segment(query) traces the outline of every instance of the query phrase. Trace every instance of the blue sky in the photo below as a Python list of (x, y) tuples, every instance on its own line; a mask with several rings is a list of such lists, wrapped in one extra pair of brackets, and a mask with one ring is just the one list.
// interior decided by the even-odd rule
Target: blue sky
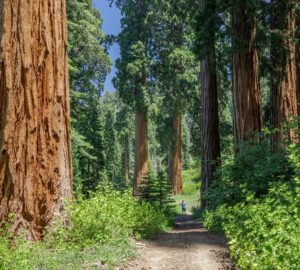
[[(110, 7), (108, 1), (106, 0), (94, 0), (94, 3), (96, 7), (100, 10), (101, 16), (103, 20), (103, 26), (102, 28), (105, 34), (110, 34), (116, 35), (121, 31), (121, 27), (120, 23), (121, 15), (120, 10), (114, 6)], [(111, 73), (107, 76), (104, 90), (106, 91), (110, 91), (110, 92), (115, 90), (112, 84), (112, 79), (116, 73), (116, 69), (113, 65)], [(113, 61), (113, 62), (119, 57), (120, 51), (118, 44), (114, 44), (111, 48), (109, 52), (110, 56)]]

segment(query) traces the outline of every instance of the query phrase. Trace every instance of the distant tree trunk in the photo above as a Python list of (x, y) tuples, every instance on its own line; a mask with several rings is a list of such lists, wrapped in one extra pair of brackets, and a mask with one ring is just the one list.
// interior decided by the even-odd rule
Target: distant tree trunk
[[(210, 31), (210, 39), (207, 40), (205, 55), (201, 61), (200, 83), (201, 87), (201, 195), (208, 190), (214, 179), (214, 175), (219, 164), (220, 160), (220, 141), (219, 126), (218, 103), (218, 95), (217, 82), (216, 65), (215, 42), (215, 36), (216, 26), (214, 21), (211, 22), (207, 31)], [(200, 3), (203, 8), (210, 12), (211, 17), (213, 17), (215, 13), (215, 1), (209, 0), (202, 0)], [(201, 208), (205, 209), (208, 205), (206, 200), (201, 196)]]
[(129, 137), (128, 133), (126, 133), (124, 139), (125, 140), (124, 145), (124, 171), (125, 183), (127, 187), (129, 184)]
[(71, 166), (69, 101), (66, 20), (66, 5), (64, 0), (57, 0), (35, 1), (31, 0), (21, 1), (0, 0), (0, 7), (1, 20), (0, 25), (1, 46), (0, 51), (0, 150), (0, 221), (7, 221), (10, 212), (15, 214), (11, 230), (16, 233), (23, 229), (30, 240), (37, 240), (42, 238), (44, 229), (55, 215), (64, 215), (63, 199), (72, 197), (72, 170)]
[(300, 40), (299, 42), (300, 36), (300, 20), (299, 15), (300, 17), (300, 11), (298, 16), (296, 20), (297, 24), (298, 34), (298, 41), (296, 45), (296, 72), (297, 81), (296, 83), (297, 101), (298, 107), (297, 105), (298, 115), (300, 114)]
[(297, 93), (297, 99), (298, 107), (297, 105), (298, 112), (298, 116), (300, 112), (300, 46), (298, 43), (296, 49), (297, 51), (297, 63), (296, 61), (297, 67), (296, 71), (297, 81), (297, 87), (296, 85), (297, 91), (296, 89)]
[(170, 179), (171, 181), (173, 194), (178, 194), (182, 192), (182, 118), (180, 113), (176, 113), (172, 118), (172, 127), (174, 134), (174, 140), (171, 147), (170, 166)]
[(256, 46), (256, 25), (255, 10), (250, 8), (245, 1), (235, 2), (236, 6), (233, 7), (232, 16), (233, 40), (234, 53), (233, 54), (233, 91), (234, 113), (234, 133), (236, 142), (251, 140), (255, 132), (262, 130), (263, 124), (261, 101), (261, 92), (259, 80), (259, 69), (258, 52)]
[(140, 112), (136, 112), (135, 119), (136, 123), (135, 128), (135, 140), (136, 138), (135, 145), (135, 174), (134, 191), (134, 195), (139, 195), (141, 186), (147, 175), (148, 171), (148, 127), (147, 118)]
[(284, 128), (285, 124), (290, 121), (292, 117), (297, 115), (296, 75), (295, 38), (295, 0), (273, 0), (272, 5), (272, 17), (271, 28), (272, 28), (271, 51), (271, 127), (277, 129), (271, 139), (272, 146), (274, 150), (278, 149), (280, 143), (289, 140), (296, 143), (298, 140), (298, 136), (292, 128), (285, 132)]
[[(215, 59), (215, 55), (214, 44), (211, 48), (211, 53), (207, 59), (201, 61), (201, 104), (202, 114), (201, 127), (202, 134), (201, 138), (202, 142), (201, 149), (202, 154), (201, 155), (201, 192), (202, 194), (208, 190), (213, 181), (215, 173), (220, 161), (220, 143), (219, 126), (218, 105), (217, 82)], [(207, 201), (201, 196), (202, 199), (201, 206), (203, 208), (207, 207)]]

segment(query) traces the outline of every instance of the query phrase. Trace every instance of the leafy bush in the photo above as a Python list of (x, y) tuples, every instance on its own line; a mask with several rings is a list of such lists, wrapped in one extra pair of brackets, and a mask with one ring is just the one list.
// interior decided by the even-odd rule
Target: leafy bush
[(268, 193), (269, 188), (275, 183), (282, 181), (288, 181), (291, 177), (292, 173), (292, 169), (289, 163), (285, 152), (273, 152), (267, 139), (263, 141), (261, 142), (254, 142), (244, 143), (238, 146), (238, 154), (233, 157), (226, 157), (223, 164), (218, 173), (214, 186), (205, 194), (211, 208), (215, 208), (222, 204), (226, 204), (233, 205), (239, 202), (244, 202), (251, 194), (257, 198), (263, 196)]
[(167, 228), (168, 224), (164, 214), (147, 202), (141, 203), (132, 197), (131, 190), (123, 191), (114, 190), (110, 185), (106, 185), (92, 194), (89, 199), (79, 198), (76, 203), (69, 204), (69, 227), (62, 226), (60, 219), (55, 220), (43, 242), (39, 243), (32, 243), (19, 241), (14, 245), (11, 237), (8, 232), (7, 228), (0, 231), (0, 269), (8, 270), (14, 269), (82, 269), (92, 262), (103, 262), (109, 265), (126, 257), (133, 255), (134, 249), (131, 243), (131, 237), (141, 238), (154, 236), (158, 232)]
[(161, 170), (155, 175), (153, 171), (150, 170), (148, 174), (144, 179), (140, 188), (140, 197), (142, 201), (150, 203), (154, 208), (159, 209), (170, 222), (175, 214), (175, 202), (172, 196), (172, 189), (171, 184), (168, 178), (165, 174), (163, 170)]
[[(269, 188), (267, 194), (259, 196), (254, 192), (249, 192), (243, 201), (233, 204), (232, 202), (220, 204), (216, 209), (208, 211), (204, 214), (204, 223), (210, 229), (216, 231), (223, 231), (229, 240), (230, 245), (231, 255), (242, 269), (267, 270), (279, 270), (283, 269), (288, 270), (295, 270), (299, 269), (300, 261), (300, 157), (299, 150), (293, 147), (289, 156), (289, 161), (294, 172), (293, 178), (288, 181), (280, 177), (277, 181), (269, 184)], [(273, 167), (276, 168), (276, 163)], [(244, 173), (247, 174), (247, 169)]]

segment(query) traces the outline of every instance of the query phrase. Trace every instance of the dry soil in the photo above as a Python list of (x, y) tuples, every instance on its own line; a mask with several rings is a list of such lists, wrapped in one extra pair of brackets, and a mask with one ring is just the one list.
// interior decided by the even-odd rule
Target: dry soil
[(217, 235), (207, 231), (201, 224), (196, 221), (190, 216), (177, 216), (175, 227), (171, 232), (159, 234), (153, 241), (137, 243), (140, 255), (136, 260), (128, 263), (125, 268), (135, 270), (219, 270), (231, 270), (235, 269), (230, 260), (226, 240), (223, 236)]

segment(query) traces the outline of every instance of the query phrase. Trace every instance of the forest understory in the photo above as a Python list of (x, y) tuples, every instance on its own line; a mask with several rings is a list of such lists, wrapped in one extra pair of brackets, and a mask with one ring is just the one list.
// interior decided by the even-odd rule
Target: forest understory
[[(300, 5), (300, 0), (25, 0), (1, 0), (0, 5), (0, 270), (36, 270), (129, 269), (228, 270), (236, 268), (247, 270), (300, 270)], [(108, 34), (107, 25), (115, 31)]]

